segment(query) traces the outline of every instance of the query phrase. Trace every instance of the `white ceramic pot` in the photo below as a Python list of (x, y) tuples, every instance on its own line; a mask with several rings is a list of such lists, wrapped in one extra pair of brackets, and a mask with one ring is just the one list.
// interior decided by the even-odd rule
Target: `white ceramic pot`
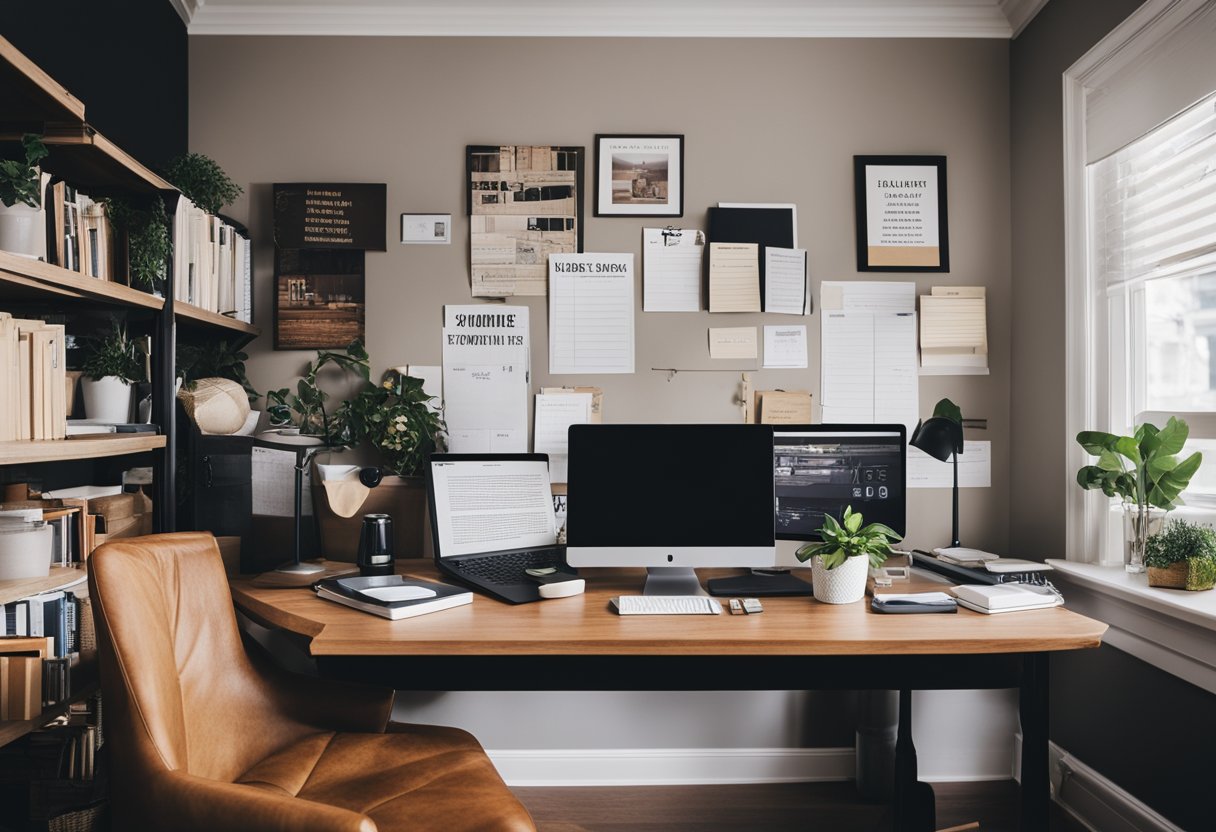
[(46, 258), (46, 232), (44, 216), (40, 210), (23, 204), (7, 206), (0, 202), (0, 250), (33, 258)]
[(39, 523), (26, 528), (14, 528), (0, 530), (0, 580), (9, 580), (44, 577), (49, 574), (51, 559), (53, 529), (48, 523)]
[(864, 597), (869, 568), (869, 559), (864, 556), (850, 557), (833, 569), (825, 569), (821, 555), (812, 557), (812, 584), (814, 597), (821, 602), (833, 604), (844, 604), (856, 602)]
[(101, 379), (82, 378), (81, 385), (87, 419), (108, 423), (122, 424), (129, 422), (130, 416), (132, 385), (114, 376), (108, 376)]

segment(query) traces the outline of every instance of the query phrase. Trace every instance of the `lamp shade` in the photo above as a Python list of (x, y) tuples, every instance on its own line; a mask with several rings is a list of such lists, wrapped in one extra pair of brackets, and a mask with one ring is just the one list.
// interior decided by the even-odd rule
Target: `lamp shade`
[(933, 417), (919, 421), (909, 441), (910, 445), (919, 449), (941, 461), (949, 461), (953, 453), (963, 453), (963, 433), (962, 426), (954, 420), (946, 417)]

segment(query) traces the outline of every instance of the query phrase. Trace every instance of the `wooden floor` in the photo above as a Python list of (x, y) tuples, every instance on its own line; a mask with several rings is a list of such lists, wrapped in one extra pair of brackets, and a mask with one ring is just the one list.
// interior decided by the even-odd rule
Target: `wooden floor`
[[(794, 832), (882, 832), (890, 828), (890, 809), (860, 801), (853, 783), (817, 783), (708, 786), (514, 788), (514, 792), (532, 813), (541, 832), (740, 832)], [(978, 820), (980, 832), (1017, 832), (1017, 785), (1012, 781), (994, 782), (935, 784), (938, 830)], [(1083, 828), (1054, 806), (1050, 832), (1084, 832)]]

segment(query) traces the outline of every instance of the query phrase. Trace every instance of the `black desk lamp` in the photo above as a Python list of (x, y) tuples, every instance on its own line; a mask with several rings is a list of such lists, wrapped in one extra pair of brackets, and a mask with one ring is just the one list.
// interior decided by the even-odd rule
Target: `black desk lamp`
[(302, 562), (301, 554), (302, 544), (302, 507), (303, 477), (313, 456), (319, 451), (334, 449), (326, 447), (319, 437), (305, 435), (290, 431), (272, 432), (263, 433), (257, 437), (257, 444), (263, 447), (292, 452), (295, 456), (294, 467), (293, 561), (277, 568), (273, 571), (290, 574), (309, 575), (324, 572), (325, 568), (320, 565)]
[(952, 547), (959, 547), (959, 507), (958, 455), (964, 451), (964, 440), (961, 420), (937, 414), (942, 410), (940, 402), (934, 416), (918, 422), (909, 442), (911, 446), (920, 449), (934, 458), (944, 462), (953, 458), (953, 498)]

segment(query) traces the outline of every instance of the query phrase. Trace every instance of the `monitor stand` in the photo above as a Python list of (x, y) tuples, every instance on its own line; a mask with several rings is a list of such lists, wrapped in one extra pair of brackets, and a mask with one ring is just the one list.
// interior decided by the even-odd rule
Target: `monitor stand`
[(647, 567), (647, 575), (642, 594), (656, 596), (708, 596), (699, 581), (693, 568), (689, 567)]
[(749, 574), (735, 577), (710, 579), (707, 583), (710, 594), (716, 596), (767, 597), (788, 596), (812, 596), (812, 588), (809, 583), (797, 577), (791, 571), (779, 569), (752, 569)]

